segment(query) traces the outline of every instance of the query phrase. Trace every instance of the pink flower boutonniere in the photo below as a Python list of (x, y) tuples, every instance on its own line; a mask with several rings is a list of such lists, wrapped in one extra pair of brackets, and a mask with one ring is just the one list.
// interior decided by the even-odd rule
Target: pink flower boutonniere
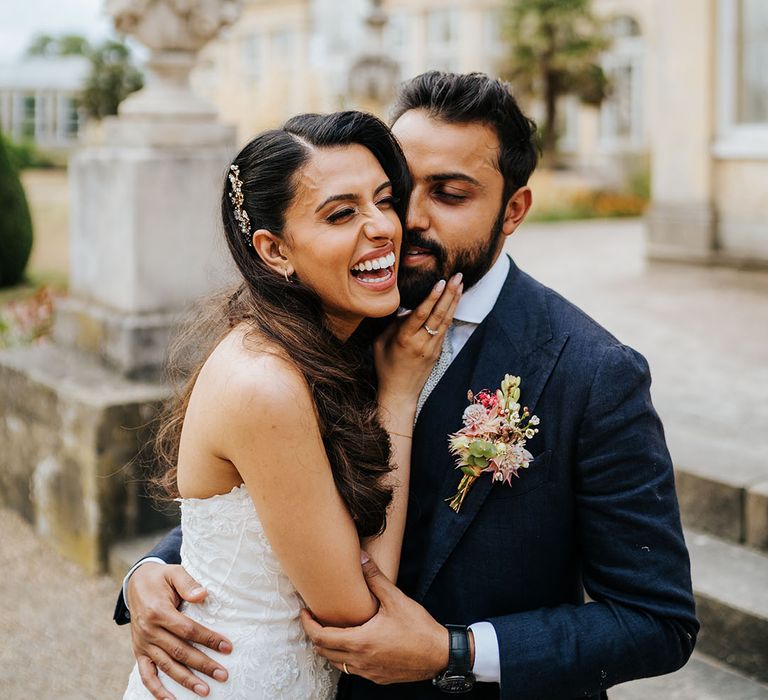
[(539, 418), (530, 414), (528, 408), (519, 406), (521, 378), (506, 374), (500, 388), (494, 393), (484, 390), (475, 395), (469, 390), (468, 397), (470, 404), (464, 411), (463, 418), (464, 428), (449, 436), (449, 447), (452, 454), (456, 456), (457, 466), (463, 473), (457, 492), (452, 498), (446, 499), (457, 514), (471, 486), (483, 472), (489, 472), (493, 481), (503, 482), (511, 486), (511, 476), (519, 477), (519, 470), (528, 466), (533, 457), (525, 448), (526, 442), (538, 432)]

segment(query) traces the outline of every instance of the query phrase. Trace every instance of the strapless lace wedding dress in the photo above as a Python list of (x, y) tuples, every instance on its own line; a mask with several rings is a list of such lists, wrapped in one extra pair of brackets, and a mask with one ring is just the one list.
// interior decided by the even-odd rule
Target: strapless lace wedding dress
[[(285, 574), (268, 541), (246, 488), (242, 485), (229, 493), (205, 499), (181, 499), (181, 518), (183, 534), (181, 557), (184, 568), (209, 591), (203, 604), (184, 604), (182, 611), (191, 618), (229, 638), (233, 644), (233, 653), (226, 655), (206, 649), (202, 650), (228, 669), (229, 677), (225, 684), (206, 678), (211, 691), (207, 698), (235, 700), (330, 700), (335, 694), (339, 673), (314, 652), (299, 621), (299, 612), (303, 605), (297, 592)], [(124, 700), (153, 698), (141, 682), (138, 670), (135, 666), (130, 676)], [(200, 698), (160, 672), (160, 677), (164, 685), (177, 699)]]

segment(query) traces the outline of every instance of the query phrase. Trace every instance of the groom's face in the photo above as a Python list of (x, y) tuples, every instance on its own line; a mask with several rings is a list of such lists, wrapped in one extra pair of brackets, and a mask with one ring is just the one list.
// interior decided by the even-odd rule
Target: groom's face
[(439, 279), (447, 279), (457, 272), (463, 272), (465, 289), (476, 283), (498, 258), (507, 228), (505, 224), (506, 202), (502, 202), (504, 181), (498, 167), (499, 141), (492, 127), (476, 123), (460, 124), (448, 123), (434, 119), (421, 109), (406, 112), (394, 123), (392, 130), (402, 145), (413, 180), (413, 189), (408, 210), (398, 282), (403, 306), (413, 308), (424, 298)]

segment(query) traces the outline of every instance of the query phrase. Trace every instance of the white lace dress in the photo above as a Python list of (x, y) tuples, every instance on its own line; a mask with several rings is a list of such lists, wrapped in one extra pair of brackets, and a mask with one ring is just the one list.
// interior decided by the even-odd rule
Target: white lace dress
[[(206, 678), (211, 691), (208, 699), (226, 698), (233, 700), (330, 700), (335, 694), (339, 673), (314, 652), (298, 619), (303, 602), (283, 571), (268, 541), (246, 488), (241, 486), (226, 494), (206, 499), (181, 499), (181, 517), (183, 536), (181, 554), (182, 564), (192, 577), (207, 588), (208, 594), (203, 604), (184, 604), (182, 611), (190, 617), (228, 637), (233, 642), (233, 651), (229, 656), (203, 648), (204, 652), (227, 668), (230, 678), (224, 683)], [(124, 700), (153, 698), (141, 682), (138, 670), (135, 666), (130, 676)], [(163, 685), (178, 698), (200, 698), (160, 672)]]

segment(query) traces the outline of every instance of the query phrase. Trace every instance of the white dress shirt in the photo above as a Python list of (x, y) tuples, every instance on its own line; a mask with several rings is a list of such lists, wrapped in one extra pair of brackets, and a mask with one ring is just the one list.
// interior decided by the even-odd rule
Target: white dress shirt
[[(503, 253), (487, 273), (473, 286), (464, 292), (454, 314), (454, 319), (462, 322), (454, 327), (452, 335), (453, 359), (457, 356), (474, 331), (490, 312), (495, 304), (507, 277), (510, 266), (510, 258)], [(498, 641), (494, 627), (490, 622), (482, 621), (469, 626), (473, 633), (475, 645), (475, 655), (473, 671), (478, 681), (500, 683), (500, 655)], [(159, 559), (151, 557), (140, 561), (128, 572), (123, 583), (124, 598), (127, 606), (126, 588), (129, 578), (140, 565), (149, 561), (163, 562)]]

